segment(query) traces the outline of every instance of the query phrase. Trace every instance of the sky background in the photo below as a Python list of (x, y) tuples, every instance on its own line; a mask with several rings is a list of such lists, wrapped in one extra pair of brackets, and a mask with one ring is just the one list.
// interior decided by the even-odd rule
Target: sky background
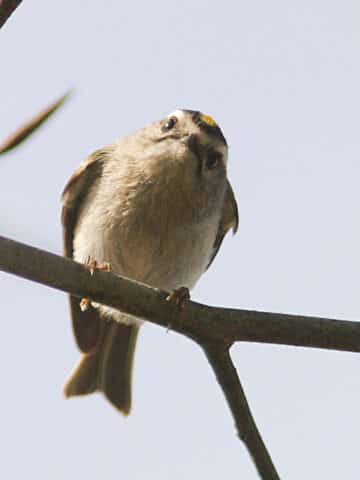
[[(52, 2), (37, 0), (24, 2), (0, 32), (0, 138), (72, 86), (76, 89), (73, 99), (24, 145), (0, 160), (0, 234), (55, 252), (61, 253), (60, 196), (64, 183), (83, 158), (95, 149), (182, 106), (210, 113), (221, 126), (230, 145), (229, 173), (240, 207), (239, 235), (227, 238), (212, 268), (203, 276), (192, 295), (194, 300), (214, 305), (360, 320), (360, 138), (359, 134), (360, 86), (360, 4), (357, 0), (251, 1), (105, 1)], [(66, 295), (0, 272), (1, 330), (0, 367), (1, 388), (0, 411), (0, 477), (4, 479), (137, 479), (175, 480), (187, 478), (258, 478), (246, 451), (237, 438), (226, 403), (202, 352), (187, 339), (147, 323), (141, 330), (135, 360), (133, 410), (129, 418), (122, 417), (99, 395), (65, 401), (61, 388), (78, 355), (72, 336)], [(259, 427), (283, 479), (359, 479), (360, 378), (360, 356), (356, 354), (255, 344), (237, 344), (231, 351)]]

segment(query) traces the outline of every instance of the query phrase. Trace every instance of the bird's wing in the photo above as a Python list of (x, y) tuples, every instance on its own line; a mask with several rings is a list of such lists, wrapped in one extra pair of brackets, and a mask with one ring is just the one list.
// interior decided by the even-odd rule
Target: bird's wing
[[(86, 159), (70, 178), (64, 189), (62, 196), (62, 216), (64, 252), (66, 257), (73, 258), (73, 246), (74, 234), (79, 216), (87, 196), (90, 190), (95, 187), (102, 175), (103, 165), (106, 160), (108, 151), (104, 150), (97, 150)], [(88, 352), (94, 349), (99, 339), (100, 331), (100, 319), (96, 310), (90, 306), (86, 311), (81, 311), (79, 304), (80, 299), (70, 295), (70, 302), (71, 312), (74, 334), (78, 345), (81, 351)]]
[(228, 231), (232, 229), (234, 235), (237, 232), (239, 221), (238, 207), (231, 184), (227, 180), (227, 189), (225, 195), (225, 199), (224, 203), (221, 217), (215, 241), (213, 247), (213, 249), (207, 268), (208, 269), (214, 260), (218, 252), (224, 238)]

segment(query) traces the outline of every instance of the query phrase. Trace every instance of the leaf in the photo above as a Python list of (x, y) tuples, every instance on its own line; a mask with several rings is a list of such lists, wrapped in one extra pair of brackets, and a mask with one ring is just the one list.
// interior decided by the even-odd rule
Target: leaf
[(55, 101), (50, 104), (29, 120), (21, 125), (3, 141), (0, 145), (0, 154), (6, 153), (18, 146), (22, 143), (31, 135), (57, 110), (68, 100), (72, 92), (68, 90), (68, 92)]

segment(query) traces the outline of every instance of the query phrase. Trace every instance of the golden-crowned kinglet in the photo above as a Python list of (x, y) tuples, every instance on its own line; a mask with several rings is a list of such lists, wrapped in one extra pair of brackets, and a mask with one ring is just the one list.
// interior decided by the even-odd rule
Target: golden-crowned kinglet
[[(63, 209), (62, 214), (65, 255), (85, 264), (90, 258), (98, 264), (109, 263), (113, 272), (165, 290), (175, 290), (185, 286), (190, 290), (213, 261), (228, 229), (236, 231), (238, 224), (237, 204), (226, 173), (227, 156), (228, 150), (226, 141), (219, 127), (210, 116), (191, 110), (178, 110), (161, 120), (153, 123), (91, 154), (69, 180), (63, 192)], [(78, 364), (65, 385), (65, 395), (70, 396), (102, 391), (111, 403), (124, 414), (129, 414), (131, 403), (131, 375), (136, 337), (142, 321), (109, 307), (91, 303), (81, 310), (78, 298), (70, 297), (71, 311), (74, 331), (78, 346), (83, 353)]]

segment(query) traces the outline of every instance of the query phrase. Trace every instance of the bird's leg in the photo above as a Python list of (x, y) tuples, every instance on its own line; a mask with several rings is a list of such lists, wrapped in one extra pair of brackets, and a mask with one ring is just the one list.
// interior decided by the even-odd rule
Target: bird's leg
[(185, 307), (186, 303), (190, 300), (190, 296), (189, 289), (186, 287), (181, 287), (174, 290), (167, 296), (166, 301), (175, 303), (175, 305), (182, 309)]
[[(99, 263), (95, 259), (90, 256), (88, 256), (84, 264), (85, 268), (89, 270), (91, 275), (93, 275), (95, 271), (95, 270), (106, 271), (108, 272), (111, 271), (111, 266), (109, 262), (105, 262)], [(88, 298), (82, 298), (79, 305), (81, 310), (82, 311), (86, 311), (90, 307), (91, 303), (90, 299)]]

